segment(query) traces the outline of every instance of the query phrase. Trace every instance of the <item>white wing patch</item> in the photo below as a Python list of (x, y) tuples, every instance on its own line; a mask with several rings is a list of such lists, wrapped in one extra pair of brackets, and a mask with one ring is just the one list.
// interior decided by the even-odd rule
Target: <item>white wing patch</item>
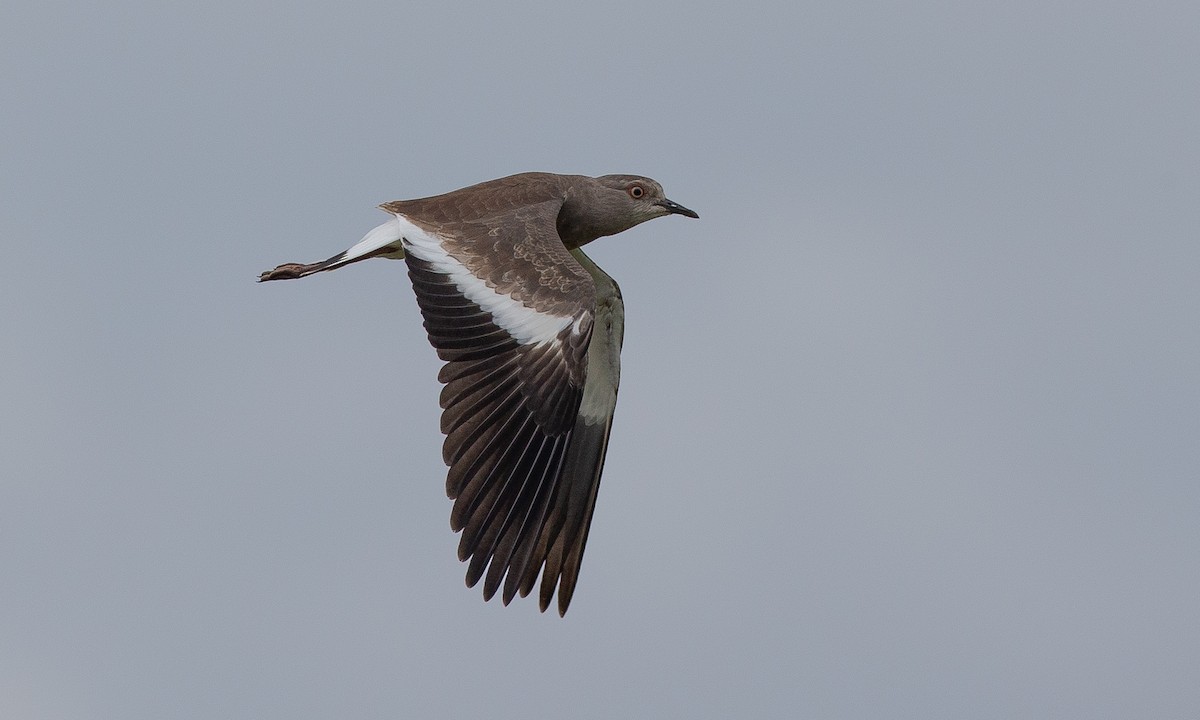
[[(540, 312), (500, 292), (472, 273), (444, 249), (439, 238), (426, 232), (400, 214), (395, 214), (395, 219), (374, 230), (348, 253), (366, 244), (371, 235), (385, 227), (395, 227), (398, 232), (404, 251), (429, 263), (436, 272), (447, 275), (464, 296), (492, 315), (494, 322), (506, 331), (522, 345), (556, 342), (558, 334), (572, 323), (573, 317)], [(377, 249), (388, 243), (374, 245)]]

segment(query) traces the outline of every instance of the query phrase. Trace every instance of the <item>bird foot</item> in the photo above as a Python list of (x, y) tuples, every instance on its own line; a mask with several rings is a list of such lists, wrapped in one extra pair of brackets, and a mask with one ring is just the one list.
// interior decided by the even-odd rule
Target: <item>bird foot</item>
[(313, 268), (316, 264), (285, 263), (280, 265), (273, 269), (261, 273), (258, 282), (287, 279), (296, 279), (304, 276), (307, 270)]

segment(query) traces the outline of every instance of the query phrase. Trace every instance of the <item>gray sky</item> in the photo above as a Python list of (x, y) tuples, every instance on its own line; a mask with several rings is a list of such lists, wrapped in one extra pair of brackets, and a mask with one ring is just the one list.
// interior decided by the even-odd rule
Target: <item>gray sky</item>
[[(0, 270), (0, 717), (37, 719), (532, 717), (1100, 718), (1195, 717), (1200, 710), (1200, 110), (1200, 7), (1193, 3), (856, 4), (528, 3), (422, 8), (401, 4), (85, 3), (66, 1), (13, 5), (0, 12), (0, 233), (5, 247)], [(621, 401), (580, 585), (565, 621), (522, 600), (506, 608), (463, 586), (440, 457), (436, 369), (402, 264), (377, 260), (298, 282), (255, 285), (256, 274), (283, 261), (317, 261), (349, 246), (382, 220), (377, 202), (428, 195), (522, 170), (649, 174), (703, 219), (663, 218), (591, 246), (591, 255), (622, 284), (628, 313)]]

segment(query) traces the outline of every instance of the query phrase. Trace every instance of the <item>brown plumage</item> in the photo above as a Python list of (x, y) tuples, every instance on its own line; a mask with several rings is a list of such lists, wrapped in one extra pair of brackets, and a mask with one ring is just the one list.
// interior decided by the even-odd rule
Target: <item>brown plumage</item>
[(445, 489), (454, 502), (450, 526), (461, 534), (458, 555), (468, 563), (467, 585), (483, 580), (486, 600), (503, 587), (503, 603), (530, 592), (541, 574), (540, 607), (544, 612), (558, 587), (558, 611), (564, 615), (574, 592), (606, 454), (619, 380), (619, 356), (623, 332), (623, 306), (618, 285), (580, 250), (584, 244), (666, 214), (698, 215), (665, 198), (657, 182), (634, 175), (611, 175), (598, 178), (526, 172), (423, 199), (388, 202), (379, 207), (393, 217), (349, 250), (316, 264), (287, 263), (262, 274), (259, 281), (297, 278), (372, 257), (405, 258), (431, 344), (441, 357), (443, 457), (449, 468)]

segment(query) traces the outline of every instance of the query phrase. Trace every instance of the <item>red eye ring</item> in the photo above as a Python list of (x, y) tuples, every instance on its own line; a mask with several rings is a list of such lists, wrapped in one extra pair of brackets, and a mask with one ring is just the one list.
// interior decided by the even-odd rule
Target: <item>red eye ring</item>
[(631, 197), (635, 199), (639, 199), (643, 197), (645, 193), (644, 189), (639, 185), (634, 184), (629, 188), (628, 192)]

